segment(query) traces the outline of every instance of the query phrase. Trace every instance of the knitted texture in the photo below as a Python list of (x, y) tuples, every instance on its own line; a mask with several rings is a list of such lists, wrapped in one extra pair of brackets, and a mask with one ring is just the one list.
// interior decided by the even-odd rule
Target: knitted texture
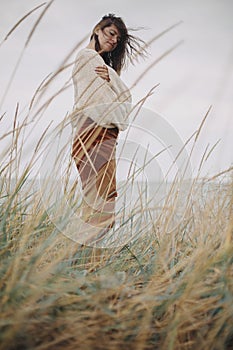
[(130, 91), (120, 78), (114, 69), (108, 66), (110, 82), (108, 82), (96, 74), (95, 69), (98, 66), (106, 65), (102, 57), (95, 51), (91, 49), (85, 48), (78, 52), (76, 58), (72, 76), (74, 85), (74, 98), (75, 102), (74, 107), (75, 122), (77, 122), (80, 114), (90, 118), (97, 124), (103, 127), (108, 128), (118, 127), (119, 130), (124, 130), (127, 128), (129, 121), (129, 115), (132, 101)]

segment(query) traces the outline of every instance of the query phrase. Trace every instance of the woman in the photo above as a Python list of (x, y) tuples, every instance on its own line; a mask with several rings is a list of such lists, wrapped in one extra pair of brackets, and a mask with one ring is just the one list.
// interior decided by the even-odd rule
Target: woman
[(144, 50), (140, 45), (143, 41), (130, 35), (122, 19), (112, 14), (103, 17), (99, 23), (95, 26), (91, 35), (89, 44), (77, 54), (73, 71), (74, 95), (75, 93), (74, 118), (77, 128), (73, 146), (72, 154), (81, 178), (84, 198), (83, 205), (83, 219), (89, 223), (96, 226), (105, 227), (107, 230), (112, 227), (115, 221), (116, 175), (116, 169), (115, 152), (119, 131), (126, 129), (131, 105), (131, 94), (120, 78), (120, 74), (125, 64), (127, 55), (132, 61), (132, 55), (136, 55)]

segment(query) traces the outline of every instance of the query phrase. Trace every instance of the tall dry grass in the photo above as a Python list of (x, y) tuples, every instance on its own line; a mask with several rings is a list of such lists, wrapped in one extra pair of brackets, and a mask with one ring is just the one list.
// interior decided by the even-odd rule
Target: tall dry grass
[[(34, 180), (29, 180), (30, 171), (44, 151), (43, 141), (47, 131), (39, 139), (32, 156), (23, 170), (18, 171), (25, 143), (23, 136), (30, 118), (29, 114), (22, 123), (18, 122), (18, 110), (16, 110), (13, 128), (8, 134), (2, 136), (2, 140), (10, 137), (11, 141), (8, 147), (2, 152), (0, 193), (0, 311), (0, 349), (8, 350), (19, 349), (147, 349), (233, 349), (233, 177), (231, 168), (211, 179), (193, 179), (189, 192), (183, 199), (186, 209), (184, 215), (177, 221), (178, 208), (176, 186), (171, 186), (159, 216), (153, 221), (149, 229), (133, 241), (126, 243), (120, 247), (102, 249), (90, 247), (76, 243), (62, 234), (52, 220), (41, 198), (41, 192), (35, 185)], [(130, 227), (132, 231), (143, 229), (139, 221)], [(124, 228), (119, 228), (119, 236)], [(41, 108), (46, 108), (46, 102)]]

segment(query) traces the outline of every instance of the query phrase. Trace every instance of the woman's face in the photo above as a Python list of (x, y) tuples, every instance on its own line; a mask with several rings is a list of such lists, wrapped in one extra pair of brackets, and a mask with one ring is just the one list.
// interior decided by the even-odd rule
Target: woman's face
[(98, 35), (98, 39), (101, 51), (104, 52), (110, 52), (114, 50), (117, 46), (118, 43), (120, 39), (120, 35), (119, 31), (115, 25), (113, 24), (109, 25), (111, 26), (106, 27), (103, 29), (97, 29), (96, 34)]

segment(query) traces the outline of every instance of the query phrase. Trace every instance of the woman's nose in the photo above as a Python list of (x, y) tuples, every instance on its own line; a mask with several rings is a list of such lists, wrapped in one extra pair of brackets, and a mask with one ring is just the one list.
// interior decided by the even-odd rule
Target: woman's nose
[(115, 37), (112, 37), (112, 41), (115, 45), (116, 44), (118, 40), (117, 41), (117, 36), (113, 36)]

